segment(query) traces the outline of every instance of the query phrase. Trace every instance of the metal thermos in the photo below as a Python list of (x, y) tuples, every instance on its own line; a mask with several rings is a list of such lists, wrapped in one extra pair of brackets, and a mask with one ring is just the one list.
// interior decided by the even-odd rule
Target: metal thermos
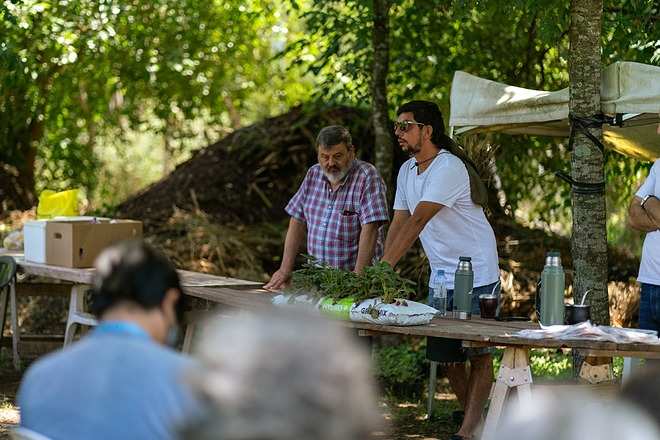
[(561, 264), (560, 254), (556, 251), (551, 251), (547, 253), (544, 268), (541, 275), (540, 290), (540, 303), (539, 318), (542, 325), (560, 325), (564, 324), (564, 304), (565, 274)]
[(453, 303), (454, 317), (460, 319), (469, 319), (471, 315), (471, 298), (473, 286), (474, 276), (472, 268), (471, 257), (460, 257), (455, 275), (454, 286)]

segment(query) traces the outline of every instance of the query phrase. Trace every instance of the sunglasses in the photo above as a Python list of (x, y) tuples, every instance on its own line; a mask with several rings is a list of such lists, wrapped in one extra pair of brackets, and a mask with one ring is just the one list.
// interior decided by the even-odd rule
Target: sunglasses
[(398, 121), (394, 122), (394, 127), (395, 131), (406, 132), (410, 129), (411, 126), (416, 125), (420, 126), (424, 126), (425, 124), (414, 121), (405, 120), (403, 121)]

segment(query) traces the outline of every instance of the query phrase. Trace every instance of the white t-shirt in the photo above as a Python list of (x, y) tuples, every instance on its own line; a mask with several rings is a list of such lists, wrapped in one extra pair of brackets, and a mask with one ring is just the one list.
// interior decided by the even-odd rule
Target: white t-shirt
[(400, 169), (397, 180), (397, 187), (394, 205), (394, 210), (407, 210), (412, 214), (420, 201), (428, 201), (443, 205), (439, 212), (426, 224), (420, 235), (421, 242), (433, 270), (441, 269), (445, 271), (448, 289), (454, 289), (454, 275), (460, 256), (471, 257), (474, 274), (474, 287), (479, 287), (496, 282), (499, 278), (498, 257), (494, 232), (487, 220), (482, 208), (471, 201), (469, 178), (466, 167), (460, 159), (447, 151), (442, 150), (425, 171), (418, 176), (414, 158), (406, 161)]
[[(660, 285), (660, 231), (657, 230), (652, 232), (647, 233), (644, 241), (638, 281), (649, 284)], [(635, 195), (643, 199), (648, 194), (660, 198), (660, 160), (657, 160), (652, 167), (647, 178)]]

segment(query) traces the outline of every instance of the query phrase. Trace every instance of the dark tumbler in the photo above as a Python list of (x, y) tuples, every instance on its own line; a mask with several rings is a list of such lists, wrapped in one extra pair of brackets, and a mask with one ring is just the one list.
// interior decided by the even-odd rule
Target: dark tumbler
[(495, 319), (497, 311), (499, 299), (497, 295), (484, 294), (479, 296), (480, 315), (482, 319)]

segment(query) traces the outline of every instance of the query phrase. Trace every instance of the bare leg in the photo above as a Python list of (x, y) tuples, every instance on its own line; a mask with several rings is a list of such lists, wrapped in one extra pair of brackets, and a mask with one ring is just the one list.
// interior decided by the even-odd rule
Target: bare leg
[(457, 434), (467, 438), (471, 438), (480, 422), (484, 407), (489, 395), (493, 380), (493, 360), (490, 354), (475, 356), (471, 358), (471, 369), (468, 384), (468, 391), (466, 400), (464, 421), (458, 433)]
[(452, 389), (456, 395), (461, 406), (465, 411), (468, 395), (468, 376), (466, 370), (466, 363), (454, 363), (456, 364), (443, 365), (443, 370), (447, 377)]

